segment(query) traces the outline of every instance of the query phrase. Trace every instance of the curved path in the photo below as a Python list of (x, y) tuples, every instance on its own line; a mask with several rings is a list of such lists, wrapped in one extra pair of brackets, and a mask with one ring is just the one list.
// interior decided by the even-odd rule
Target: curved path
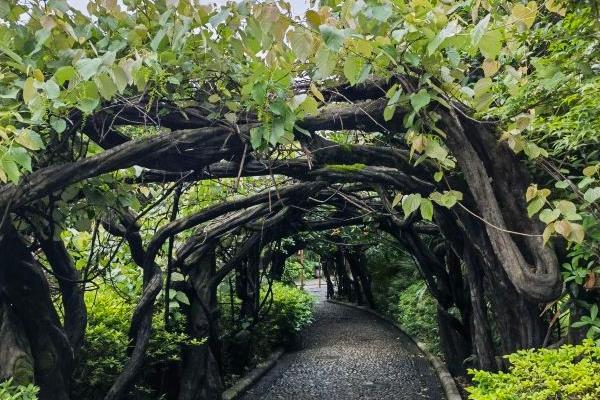
[(360, 310), (324, 301), (325, 284), (320, 290), (312, 280), (306, 288), (318, 298), (314, 323), (302, 333), (302, 350), (285, 354), (274, 367), (241, 398), (245, 400), (269, 400), (280, 399), (293, 400), (324, 399), (349, 400), (358, 399), (437, 400), (445, 399), (440, 383), (432, 367), (413, 342), (394, 327), (371, 314)]

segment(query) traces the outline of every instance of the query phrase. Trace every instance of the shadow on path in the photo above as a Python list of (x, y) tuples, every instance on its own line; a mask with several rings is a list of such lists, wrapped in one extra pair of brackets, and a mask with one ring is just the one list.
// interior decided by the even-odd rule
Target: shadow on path
[(315, 322), (303, 332), (301, 350), (284, 355), (271, 371), (267, 374), (241, 398), (245, 400), (302, 399), (331, 399), (350, 400), (354, 399), (441, 400), (445, 397), (433, 368), (411, 340), (391, 325), (366, 312), (325, 301), (325, 285), (318, 289), (316, 281), (308, 281), (305, 289), (317, 297)]

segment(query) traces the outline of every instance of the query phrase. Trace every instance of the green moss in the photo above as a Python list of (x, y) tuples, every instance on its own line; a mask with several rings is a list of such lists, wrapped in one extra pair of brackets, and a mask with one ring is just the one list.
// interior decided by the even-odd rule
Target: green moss
[(341, 150), (347, 153), (350, 153), (352, 150), (352, 145), (348, 143), (343, 143), (339, 144)]
[(33, 366), (30, 359), (26, 356), (21, 356), (15, 361), (13, 371), (13, 380), (15, 384), (20, 385), (25, 385), (33, 383), (34, 375)]
[(359, 172), (365, 169), (367, 165), (363, 164), (357, 163), (355, 164), (327, 164), (325, 167), (327, 170), (337, 172)]

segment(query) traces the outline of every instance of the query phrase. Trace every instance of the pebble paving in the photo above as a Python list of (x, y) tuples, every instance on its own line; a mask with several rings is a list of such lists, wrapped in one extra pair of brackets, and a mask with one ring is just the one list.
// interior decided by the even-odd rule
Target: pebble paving
[(324, 301), (325, 287), (318, 288), (315, 281), (310, 281), (305, 288), (318, 298), (314, 323), (302, 333), (300, 350), (285, 354), (267, 374), (240, 398), (244, 400), (293, 400), (316, 399), (350, 400), (357, 399), (431, 400), (445, 400), (438, 378), (432, 366), (411, 340), (391, 325), (366, 312)]

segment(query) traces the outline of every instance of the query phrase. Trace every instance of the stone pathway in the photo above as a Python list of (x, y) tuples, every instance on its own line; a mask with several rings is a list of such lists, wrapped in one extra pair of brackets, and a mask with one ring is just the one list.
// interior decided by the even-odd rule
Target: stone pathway
[(301, 350), (284, 355), (272, 370), (267, 374), (240, 399), (247, 400), (269, 400), (280, 399), (291, 400), (326, 399), (345, 400), (362, 399), (417, 400), (445, 400), (438, 378), (432, 367), (411, 340), (387, 323), (366, 312), (325, 301), (325, 284), (319, 289), (315, 281), (309, 281), (305, 288), (319, 299), (316, 308), (315, 322), (302, 333), (302, 345)]

